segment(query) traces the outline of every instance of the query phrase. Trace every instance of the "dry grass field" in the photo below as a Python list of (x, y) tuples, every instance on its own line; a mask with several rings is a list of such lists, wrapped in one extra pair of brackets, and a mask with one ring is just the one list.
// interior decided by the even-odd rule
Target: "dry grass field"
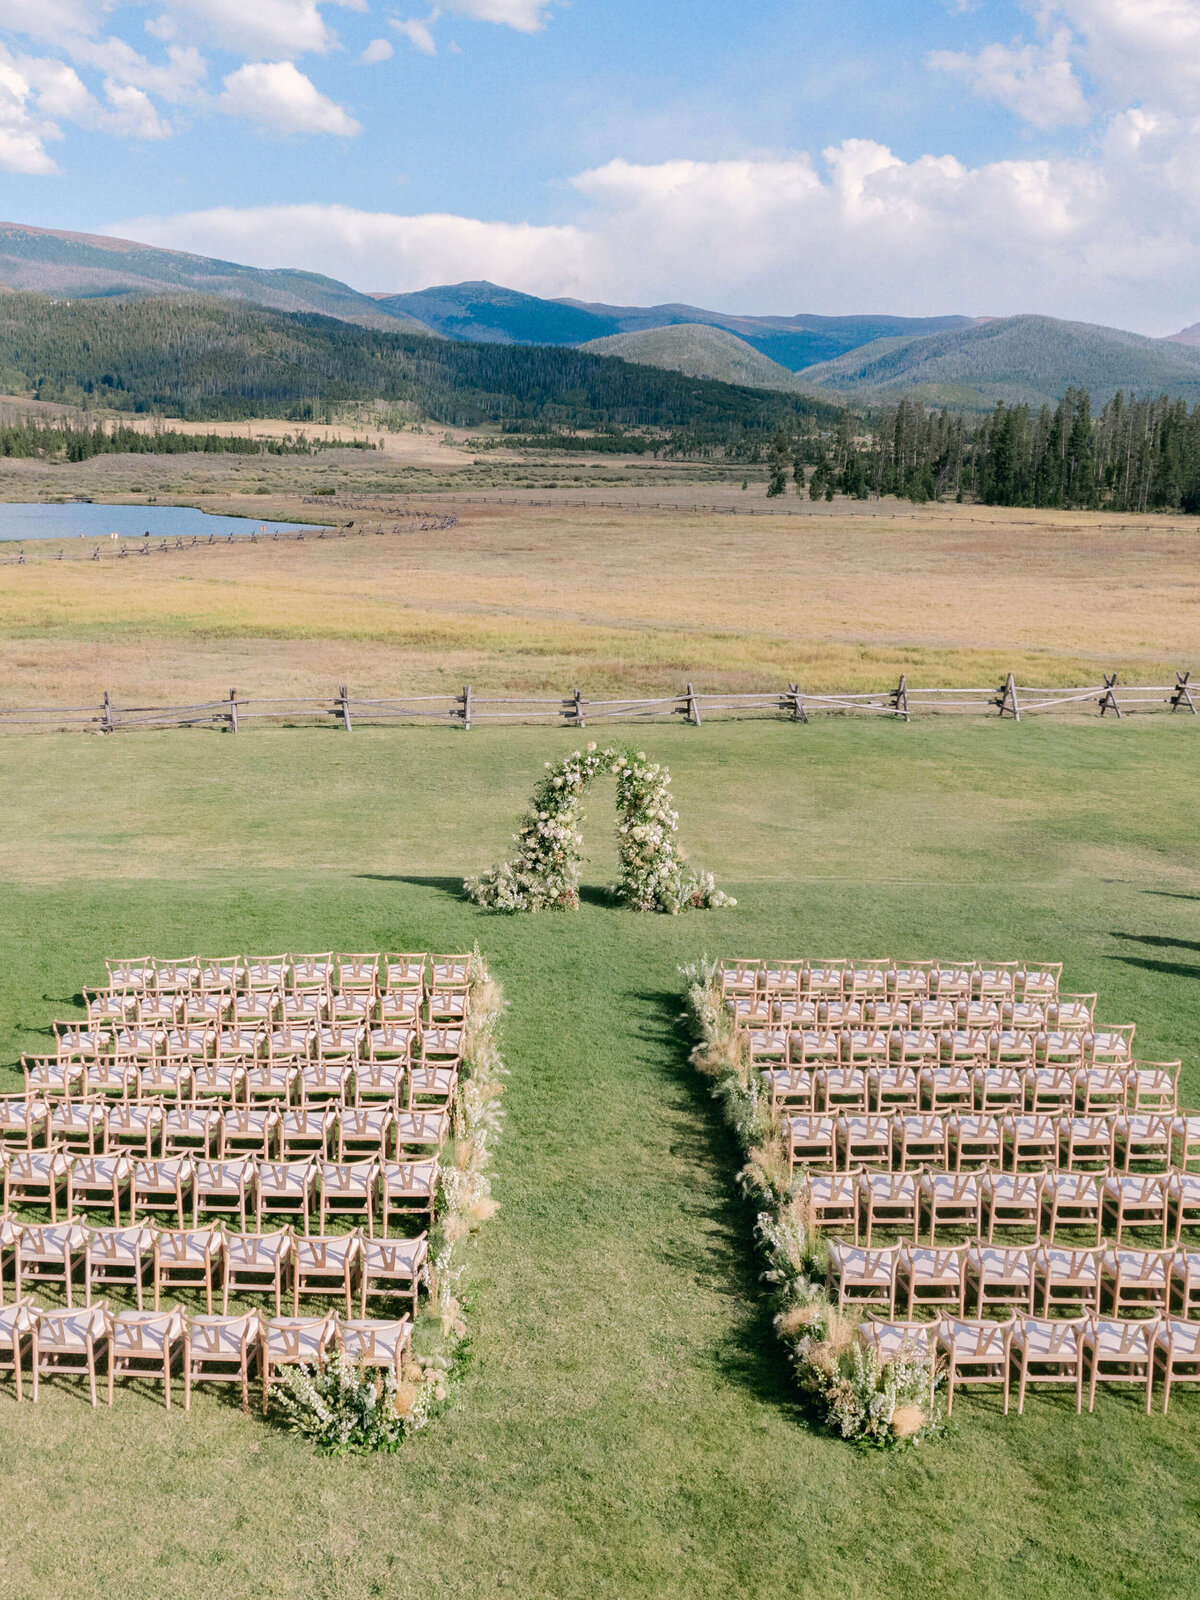
[[(182, 702), (224, 694), (326, 694), (343, 681), (362, 694), (433, 691), (472, 682), (480, 692), (674, 693), (689, 678), (702, 689), (772, 689), (794, 679), (807, 690), (879, 688), (906, 671), (912, 684), (994, 684), (1011, 668), (1024, 683), (1094, 682), (1102, 666), (1130, 681), (1171, 682), (1170, 668), (1191, 665), (1200, 631), (1200, 532), (1185, 520), (881, 503), (786, 501), (787, 515), (724, 515), (692, 506), (775, 509), (756, 484), (679, 482), (680, 469), (633, 463), (472, 468), (460, 445), (444, 446), (438, 470), (349, 450), (317, 458), (100, 458), (75, 469), (6, 461), (0, 474), (0, 498), (46, 498), (71, 488), (99, 499), (171, 499), (252, 516), (318, 517), (303, 495), (335, 488), (331, 522), (373, 521), (372, 507), (434, 506), (457, 513), (460, 526), (447, 532), (206, 548), (126, 559), (56, 561), (57, 543), (27, 544), (25, 564), (0, 571), (0, 702), (8, 704), (92, 702), (107, 687), (119, 703)], [(414, 449), (434, 450), (427, 437), (407, 435)]]

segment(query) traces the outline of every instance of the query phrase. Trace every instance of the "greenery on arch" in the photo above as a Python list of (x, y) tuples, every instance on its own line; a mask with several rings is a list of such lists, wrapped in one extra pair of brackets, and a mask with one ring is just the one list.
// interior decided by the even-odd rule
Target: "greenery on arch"
[(648, 760), (644, 752), (589, 743), (585, 751), (576, 750), (556, 765), (548, 762), (514, 840), (518, 848), (513, 858), (465, 884), (468, 895), (479, 904), (507, 912), (578, 908), (584, 796), (593, 779), (606, 772), (617, 779), (618, 842), (621, 874), (613, 893), (629, 909), (675, 914), (686, 909), (712, 908), (737, 903), (717, 888), (711, 874), (690, 872), (685, 866), (677, 840), (678, 817), (673, 805), (668, 768)]

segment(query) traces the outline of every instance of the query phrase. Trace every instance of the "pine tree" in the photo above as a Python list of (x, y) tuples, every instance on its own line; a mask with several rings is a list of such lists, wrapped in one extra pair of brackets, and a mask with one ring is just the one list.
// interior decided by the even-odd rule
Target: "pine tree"
[(767, 492), (767, 497), (776, 497), (786, 494), (788, 470), (791, 458), (791, 446), (786, 432), (780, 427), (773, 438), (769, 460), (769, 474)]

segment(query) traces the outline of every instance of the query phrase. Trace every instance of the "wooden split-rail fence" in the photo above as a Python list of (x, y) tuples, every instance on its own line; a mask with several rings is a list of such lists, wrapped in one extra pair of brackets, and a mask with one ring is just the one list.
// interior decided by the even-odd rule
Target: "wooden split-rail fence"
[(1018, 721), (1030, 714), (1098, 712), (1101, 717), (1153, 711), (1196, 713), (1200, 687), (1190, 685), (1190, 672), (1177, 672), (1172, 686), (1122, 685), (1115, 674), (1102, 674), (1102, 683), (1076, 687), (1042, 688), (1019, 685), (1011, 672), (1002, 685), (988, 688), (922, 688), (909, 686), (903, 674), (894, 690), (855, 693), (808, 693), (793, 683), (781, 692), (733, 694), (697, 692), (689, 682), (683, 694), (654, 698), (595, 699), (576, 691), (560, 698), (479, 695), (470, 684), (456, 694), (379, 697), (353, 696), (343, 684), (332, 697), (249, 697), (232, 688), (226, 697), (183, 706), (117, 705), (107, 691), (99, 704), (68, 707), (36, 706), (0, 708), (0, 729), (53, 731), (74, 729), (106, 733), (135, 728), (208, 727), (236, 733), (252, 723), (327, 725), (352, 733), (355, 726), (430, 723), (467, 729), (480, 724), (555, 725), (584, 729), (590, 724), (681, 720), (698, 727), (707, 719), (773, 718), (805, 723), (818, 714), (868, 714), (906, 721), (923, 713), (997, 715)]

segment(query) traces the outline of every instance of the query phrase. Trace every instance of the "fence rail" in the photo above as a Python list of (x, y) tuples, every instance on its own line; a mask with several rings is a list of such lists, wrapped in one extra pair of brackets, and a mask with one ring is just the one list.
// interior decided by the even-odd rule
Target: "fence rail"
[(707, 718), (777, 718), (806, 724), (815, 715), (877, 715), (906, 721), (923, 714), (993, 714), (1019, 721), (1026, 715), (1094, 710), (1101, 716), (1160, 711), (1198, 713), (1189, 672), (1177, 672), (1172, 685), (1122, 685), (1115, 674), (1102, 674), (1101, 684), (1048, 688), (1019, 685), (1010, 673), (1002, 685), (976, 688), (909, 686), (903, 674), (894, 690), (808, 694), (795, 683), (776, 693), (702, 693), (689, 683), (681, 694), (650, 698), (591, 699), (578, 690), (566, 697), (481, 696), (468, 684), (459, 693), (389, 697), (352, 696), (345, 684), (329, 697), (243, 696), (234, 688), (226, 697), (179, 706), (143, 705), (118, 706), (107, 691), (98, 704), (66, 707), (36, 706), (0, 708), (0, 730), (113, 732), (141, 728), (210, 727), (236, 733), (245, 723), (322, 724), (351, 732), (356, 726), (430, 722), (467, 729), (477, 724), (585, 726), (589, 725), (681, 719), (699, 727)]

